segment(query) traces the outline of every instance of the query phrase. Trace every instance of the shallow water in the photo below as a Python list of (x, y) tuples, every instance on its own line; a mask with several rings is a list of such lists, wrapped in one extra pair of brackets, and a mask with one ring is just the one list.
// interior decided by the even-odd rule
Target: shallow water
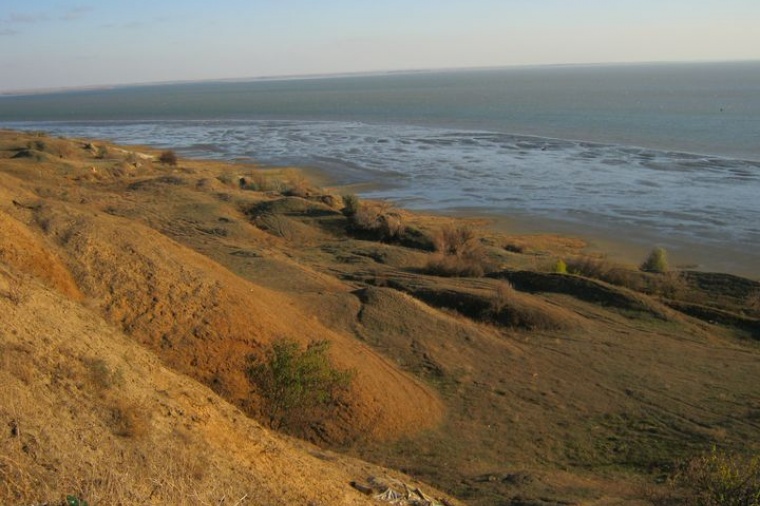
[[(370, 183), (364, 197), (391, 199), (408, 208), (441, 211), (460, 209), (500, 216), (535, 217), (572, 229), (669, 247), (693, 257), (699, 248), (723, 253), (720, 270), (748, 272), (760, 253), (760, 184), (760, 64), (697, 65), (522, 69), (495, 71), (295, 81), (159, 86), (69, 95), (14, 98), (13, 107), (25, 103), (31, 117), (38, 117), (47, 105), (49, 121), (3, 122), (0, 126), (48, 131), (54, 134), (111, 139), (117, 142), (174, 148), (185, 156), (225, 159), (253, 159), (267, 164), (308, 166), (323, 170), (337, 184)], [(152, 110), (157, 119), (130, 119), (141, 107)], [(0, 100), (0, 121), (15, 111), (4, 98)], [(541, 136), (515, 135), (509, 131), (538, 132)], [(84, 109), (63, 114), (67, 106)], [(64, 121), (73, 114), (83, 120)]]

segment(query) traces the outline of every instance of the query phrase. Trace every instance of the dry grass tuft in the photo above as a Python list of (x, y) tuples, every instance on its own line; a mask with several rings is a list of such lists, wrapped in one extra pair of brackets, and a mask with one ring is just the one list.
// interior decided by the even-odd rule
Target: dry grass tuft
[(509, 281), (503, 281), (498, 284), (491, 300), (490, 310), (491, 318), (498, 324), (513, 328), (532, 330), (556, 330), (577, 327), (581, 324), (574, 316), (565, 311), (547, 304), (527, 294), (522, 293), (514, 289)]
[(139, 402), (122, 398), (116, 398), (111, 402), (110, 411), (110, 426), (114, 434), (118, 436), (135, 439), (141, 439), (147, 437), (150, 431), (150, 415), (145, 405)]
[(747, 298), (746, 303), (746, 307), (751, 311), (760, 313), (760, 289), (750, 294)]
[(284, 195), (305, 198), (310, 196), (318, 192), (304, 176), (301, 172), (294, 170), (285, 171), (284, 178), (284, 188), (282, 192)]
[(404, 232), (405, 228), (401, 214), (387, 202), (362, 202), (354, 214), (349, 216), (351, 230), (358, 233), (368, 235), (378, 240), (385, 241), (391, 241), (400, 239)]
[(573, 258), (567, 262), (567, 272), (573, 274), (603, 281), (619, 286), (625, 287), (637, 291), (642, 291), (645, 287), (642, 276), (612, 262), (605, 258), (600, 258), (584, 256)]
[(89, 372), (90, 378), (95, 388), (100, 391), (108, 390), (123, 383), (123, 378), (120, 370), (113, 370), (102, 358), (95, 358), (97, 359), (86, 360), (85, 364)]
[(177, 166), (178, 160), (176, 153), (172, 150), (166, 150), (161, 152), (158, 158), (159, 163), (166, 165), (173, 166)]
[(21, 305), (26, 299), (28, 295), (24, 285), (24, 281), (21, 276), (12, 276), (7, 279), (8, 287), (6, 293), (6, 297), (15, 305)]
[(473, 230), (465, 226), (452, 227), (448, 225), (443, 227), (434, 235), (433, 240), (435, 251), (428, 262), (427, 269), (430, 273), (443, 276), (472, 277), (479, 277), (484, 275), (491, 267), (487, 253), (482, 243)]

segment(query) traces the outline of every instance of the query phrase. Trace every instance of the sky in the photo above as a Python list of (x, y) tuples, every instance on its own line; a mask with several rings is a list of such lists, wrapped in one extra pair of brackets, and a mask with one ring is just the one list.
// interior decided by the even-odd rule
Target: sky
[(219, 0), (213, 1), (128, 0), (0, 0), (0, 92), (28, 90), (171, 81), (424, 69), (629, 62), (760, 60), (760, 0)]

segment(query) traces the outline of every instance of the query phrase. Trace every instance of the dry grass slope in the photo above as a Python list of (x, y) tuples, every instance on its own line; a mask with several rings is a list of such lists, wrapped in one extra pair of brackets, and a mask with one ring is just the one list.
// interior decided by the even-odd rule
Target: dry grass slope
[[(57, 503), (67, 494), (77, 494), (95, 504), (364, 504), (368, 500), (347, 484), (391, 472), (341, 455), (353, 455), (408, 472), (476, 505), (531, 504), (658, 505), (691, 497), (663, 484), (678, 466), (716, 447), (731, 454), (759, 451), (760, 314), (756, 305), (760, 282), (713, 273), (646, 272), (587, 256), (582, 241), (554, 236), (508, 236), (485, 229), (482, 221), (414, 215), (379, 203), (354, 202), (369, 230), (356, 230), (356, 219), (341, 212), (345, 199), (315, 187), (294, 170), (177, 159), (177, 165), (160, 164), (156, 151), (4, 131), (0, 137), (0, 419), (0, 499), (11, 504)], [(331, 402), (325, 418), (307, 424), (301, 435), (344, 453), (332, 453), (263, 429), (260, 394), (247, 372), (281, 338), (299, 344), (328, 340), (330, 366), (356, 372), (346, 396)], [(567, 273), (555, 273), (558, 259), (566, 260)], [(449, 259), (442, 269), (429, 269), (440, 257)], [(483, 271), (461, 270), (472, 263)]]
[[(155, 356), (100, 318), (97, 314), (31, 280), (25, 285), (29, 295), (21, 305), (1, 296), (0, 347), (0, 424), (4, 429), (0, 442), (0, 501), (4, 504), (39, 504), (61, 500), (64, 495), (76, 495), (96, 504), (373, 504), (347, 484), (370, 473), (388, 473), (380, 469), (276, 437), (205, 387), (166, 368)], [(0, 265), (0, 293), (14, 274)]]

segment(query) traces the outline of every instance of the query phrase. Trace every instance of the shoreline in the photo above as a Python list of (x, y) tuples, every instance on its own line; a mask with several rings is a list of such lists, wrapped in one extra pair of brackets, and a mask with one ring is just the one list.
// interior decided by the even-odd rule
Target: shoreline
[[(623, 231), (608, 225), (581, 220), (562, 219), (521, 213), (508, 214), (482, 208), (451, 207), (443, 209), (408, 208), (399, 199), (385, 198), (401, 209), (420, 215), (432, 215), (463, 219), (485, 220), (484, 228), (505, 235), (554, 235), (580, 239), (587, 244), (585, 251), (595, 255), (600, 255), (613, 261), (635, 267), (639, 265), (654, 247), (663, 246), (668, 252), (673, 269), (726, 273), (760, 281), (760, 256), (734, 243), (722, 247), (714, 244), (701, 244), (692, 240), (670, 236), (665, 238), (641, 226), (627, 225)], [(264, 168), (297, 170), (302, 173), (307, 180), (320, 187), (331, 189), (338, 193), (355, 193), (364, 198), (363, 193), (392, 188), (387, 179), (344, 184), (339, 171), (318, 166), (272, 165), (258, 162), (254, 159), (243, 161), (209, 160), (234, 166), (253, 165)], [(198, 162), (204, 158), (188, 157)], [(149, 149), (159, 150), (152, 146), (145, 146)]]
[[(651, 249), (663, 245), (662, 237), (641, 227), (628, 225), (623, 234), (609, 226), (524, 214), (503, 214), (480, 209), (451, 207), (445, 210), (433, 209), (409, 209), (393, 199), (388, 200), (398, 207), (415, 214), (441, 216), (468, 220), (485, 220), (484, 227), (491, 231), (506, 235), (554, 235), (580, 239), (587, 244), (586, 251), (635, 268), (642, 263)], [(684, 239), (668, 237), (665, 248), (668, 253), (671, 266), (675, 269), (725, 273), (759, 281), (760, 277), (760, 255), (742, 249), (740, 245), (729, 247), (717, 247), (711, 244), (700, 244)], [(383, 186), (382, 182), (340, 185), (328, 169), (309, 166), (293, 168), (302, 172), (306, 178), (319, 186), (331, 189), (339, 193), (356, 193), (361, 197), (362, 190), (371, 192), (372, 188)]]
[[(504, 214), (478, 209), (453, 207), (445, 210), (433, 209), (409, 209), (389, 198), (394, 205), (414, 214), (440, 216), (468, 220), (484, 221), (483, 227), (491, 231), (508, 236), (554, 235), (581, 240), (587, 244), (585, 251), (634, 268), (641, 264), (653, 248), (663, 246), (662, 237), (640, 227), (628, 226), (623, 236), (611, 227), (595, 224), (524, 214)], [(698, 244), (688, 240), (669, 237), (665, 247), (673, 269), (724, 273), (759, 281), (760, 277), (760, 257), (739, 247), (723, 248), (708, 244)], [(362, 183), (354, 185), (335, 185), (328, 171), (313, 167), (291, 167), (302, 172), (309, 181), (340, 193), (356, 193), (362, 198), (361, 191), (382, 183)]]
[[(639, 266), (653, 248), (663, 246), (657, 235), (639, 227), (627, 227), (624, 237), (610, 227), (528, 215), (506, 215), (479, 210), (454, 208), (450, 210), (440, 212), (423, 210), (414, 212), (447, 216), (464, 219), (477, 219), (486, 220), (486, 227), (492, 231), (506, 235), (534, 236), (551, 235), (579, 239), (587, 244), (585, 251), (634, 268)], [(758, 281), (760, 277), (760, 258), (751, 252), (742, 251), (738, 248), (720, 248), (712, 245), (696, 244), (690, 241), (671, 238), (665, 248), (668, 254), (670, 264), (674, 270), (688, 270), (723, 273)]]

